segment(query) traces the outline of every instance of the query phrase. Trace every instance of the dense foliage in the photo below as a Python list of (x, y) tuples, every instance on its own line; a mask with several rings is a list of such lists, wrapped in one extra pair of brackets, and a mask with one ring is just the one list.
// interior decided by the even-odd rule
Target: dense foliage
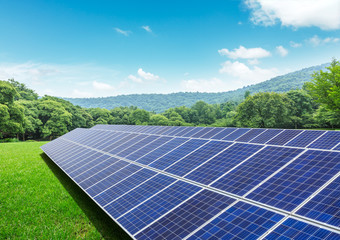
[(276, 77), (260, 83), (248, 86), (232, 91), (216, 93), (188, 92), (183, 92), (167, 94), (140, 94), (122, 95), (113, 97), (93, 98), (64, 98), (67, 100), (76, 105), (87, 108), (103, 108), (110, 109), (122, 106), (136, 106), (139, 108), (158, 113), (161, 113), (170, 108), (174, 108), (180, 106), (190, 107), (198, 101), (203, 101), (209, 104), (213, 104), (231, 101), (241, 102), (245, 93), (248, 91), (252, 94), (260, 92), (286, 92), (293, 89), (298, 89), (302, 88), (303, 84), (311, 80), (311, 75), (314, 71), (318, 71), (324, 68), (330, 64), (323, 64), (323, 65), (307, 68), (281, 76)]
[(7, 81), (0, 81), (0, 138), (10, 138), (15, 137), (23, 140), (30, 139), (54, 138), (62, 135), (76, 128), (88, 128), (98, 124), (121, 124), (144, 125), (185, 126), (209, 126), (232, 127), (277, 128), (331, 128), (340, 127), (340, 84), (340, 63), (335, 59), (326, 71), (321, 70), (314, 73), (312, 81), (305, 84), (302, 89), (291, 90), (285, 93), (267, 92), (252, 93), (248, 90), (244, 91), (241, 103), (234, 101), (227, 101), (211, 104), (201, 100), (190, 106), (176, 106), (159, 113), (152, 112), (132, 106), (128, 107), (124, 106), (116, 107), (110, 110), (103, 108), (84, 108), (74, 105), (70, 102), (56, 97), (46, 96), (39, 98), (35, 92), (24, 85), (11, 79)]

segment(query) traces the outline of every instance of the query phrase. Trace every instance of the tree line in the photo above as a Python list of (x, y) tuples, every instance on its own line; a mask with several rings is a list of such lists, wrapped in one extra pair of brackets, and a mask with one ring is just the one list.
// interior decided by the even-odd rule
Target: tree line
[(285, 93), (263, 92), (252, 94), (248, 91), (244, 93), (244, 99), (238, 102), (234, 101), (228, 101), (223, 103), (209, 104), (203, 101), (198, 101), (190, 107), (182, 106), (170, 108), (161, 113), (152, 112), (132, 106), (128, 107), (116, 107), (110, 110), (101, 108), (82, 108), (60, 98), (49, 96), (39, 98), (37, 93), (11, 78), (7, 81), (0, 81), (0, 138), (8, 138), (15, 137), (22, 140), (31, 139), (52, 139), (62, 135), (76, 128), (89, 128), (97, 124), (157, 125), (170, 126), (204, 126), (227, 127), (276, 128), (340, 128), (340, 62), (334, 59), (326, 71), (321, 70), (314, 73), (310, 82), (305, 83), (302, 89), (291, 90)]

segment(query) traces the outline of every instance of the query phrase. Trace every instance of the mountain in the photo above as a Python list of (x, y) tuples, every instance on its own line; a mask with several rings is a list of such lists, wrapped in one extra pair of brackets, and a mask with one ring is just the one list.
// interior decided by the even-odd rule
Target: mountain
[(76, 105), (87, 108), (94, 108), (96, 107), (110, 109), (121, 106), (136, 106), (139, 108), (159, 113), (164, 111), (169, 108), (180, 106), (187, 106), (189, 107), (199, 100), (202, 100), (210, 104), (216, 103), (220, 103), (228, 101), (242, 101), (245, 91), (250, 91), (251, 94), (259, 92), (286, 92), (293, 89), (301, 88), (305, 82), (310, 81), (311, 75), (314, 71), (322, 70), (330, 64), (329, 63), (307, 68), (280, 76), (271, 79), (257, 84), (251, 85), (232, 91), (216, 93), (187, 92), (183, 92), (167, 94), (136, 94), (122, 95), (110, 97), (94, 98), (63, 98), (66, 100)]

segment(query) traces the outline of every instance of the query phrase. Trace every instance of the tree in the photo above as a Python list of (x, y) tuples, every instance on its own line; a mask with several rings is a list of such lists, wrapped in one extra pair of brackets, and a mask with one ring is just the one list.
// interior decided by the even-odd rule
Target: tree
[(311, 76), (313, 77), (311, 81), (306, 83), (306, 88), (315, 99), (320, 103), (325, 105), (328, 109), (336, 111), (340, 111), (340, 62), (333, 58), (331, 65), (326, 69), (329, 71), (321, 71), (316, 72)]
[(304, 90), (292, 90), (288, 92), (287, 91), (287, 96), (292, 102), (291, 115), (291, 119), (293, 123), (295, 128), (300, 128), (307, 124), (311, 124), (310, 123), (311, 116), (313, 112), (313, 100), (311, 96)]
[(42, 132), (44, 137), (49, 136), (50, 140), (55, 137), (60, 136), (68, 132), (68, 126), (72, 124), (71, 119), (72, 121), (72, 114), (65, 110), (65, 109), (61, 103), (51, 100), (42, 100), (38, 102), (39, 115), (39, 119), (41, 119), (43, 125)]
[(25, 84), (18, 82), (13, 79), (8, 79), (8, 81), (16, 90), (19, 94), (19, 96), (17, 96), (16, 100), (20, 99), (29, 100), (36, 100), (38, 99), (38, 95), (34, 90), (27, 88), (27, 86)]
[(150, 118), (150, 113), (147, 111), (143, 109), (137, 109), (133, 111), (130, 116), (130, 119), (132, 123), (138, 125), (143, 124), (149, 122)]
[(169, 125), (169, 119), (164, 116), (160, 114), (154, 114), (156, 115), (152, 115), (150, 119), (149, 124), (152, 125), (165, 126)]
[(192, 110), (197, 112), (198, 118), (196, 124), (210, 124), (214, 123), (216, 119), (215, 116), (215, 112), (212, 106), (208, 104), (203, 101), (198, 101), (192, 106)]
[(291, 101), (285, 94), (271, 93), (264, 92), (262, 93), (258, 93), (250, 96), (246, 99), (239, 105), (237, 109), (237, 113), (235, 117), (238, 126), (243, 127), (250, 127), (269, 128), (278, 127), (282, 128), (288, 126), (290, 121)]

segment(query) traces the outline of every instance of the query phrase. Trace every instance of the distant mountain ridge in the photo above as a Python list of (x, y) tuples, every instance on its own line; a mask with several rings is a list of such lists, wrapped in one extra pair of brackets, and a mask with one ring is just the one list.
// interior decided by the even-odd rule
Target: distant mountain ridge
[(323, 70), (325, 67), (329, 66), (329, 63), (324, 64), (307, 68), (280, 76), (271, 79), (257, 84), (247, 86), (236, 90), (224, 92), (216, 93), (186, 92), (182, 92), (167, 94), (136, 94), (122, 95), (110, 97), (94, 98), (62, 98), (76, 105), (87, 108), (97, 108), (95, 107), (110, 109), (121, 106), (136, 106), (139, 108), (158, 113), (162, 112), (172, 107), (185, 106), (189, 107), (199, 100), (201, 100), (210, 104), (216, 103), (220, 103), (228, 101), (242, 101), (245, 92), (248, 91), (252, 94), (259, 92), (286, 92), (293, 89), (297, 89), (302, 87), (304, 83), (311, 80), (311, 74), (315, 71)]

